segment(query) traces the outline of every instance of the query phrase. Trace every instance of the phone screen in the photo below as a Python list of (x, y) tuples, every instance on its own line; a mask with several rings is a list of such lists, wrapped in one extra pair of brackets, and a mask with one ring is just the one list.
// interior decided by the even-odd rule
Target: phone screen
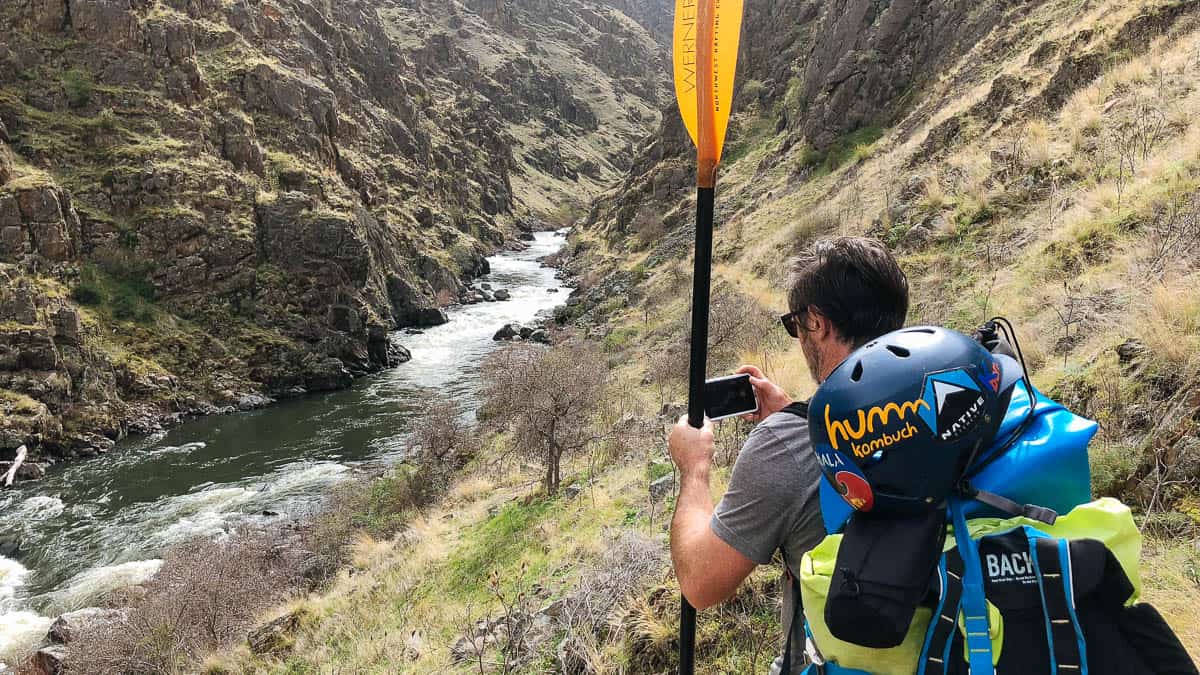
[(759, 407), (748, 375), (736, 375), (710, 380), (705, 383), (705, 411), (708, 418), (714, 421), (740, 415), (756, 412)]

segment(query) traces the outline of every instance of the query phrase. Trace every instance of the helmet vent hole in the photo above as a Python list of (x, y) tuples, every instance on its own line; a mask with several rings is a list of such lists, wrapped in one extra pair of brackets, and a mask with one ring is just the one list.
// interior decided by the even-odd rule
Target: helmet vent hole
[(907, 358), (912, 354), (909, 350), (899, 346), (895, 345), (889, 345), (885, 348), (898, 357), (903, 358)]
[(861, 361), (856, 363), (856, 364), (851, 374), (851, 380), (858, 383), (861, 379), (863, 374), (863, 366)]
[(915, 333), (934, 334), (937, 332), (930, 328), (920, 328), (909, 329), (904, 331), (906, 333)]

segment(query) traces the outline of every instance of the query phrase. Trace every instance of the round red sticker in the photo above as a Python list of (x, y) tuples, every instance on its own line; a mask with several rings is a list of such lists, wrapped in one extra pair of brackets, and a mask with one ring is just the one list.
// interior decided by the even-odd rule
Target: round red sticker
[(849, 471), (840, 471), (835, 474), (835, 478), (843, 498), (855, 509), (861, 511), (870, 511), (874, 503), (873, 489), (864, 477)]

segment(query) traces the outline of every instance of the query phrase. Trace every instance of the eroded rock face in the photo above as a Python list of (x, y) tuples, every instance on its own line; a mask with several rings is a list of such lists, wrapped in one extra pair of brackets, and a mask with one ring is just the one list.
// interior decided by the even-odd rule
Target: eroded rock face
[(14, 166), (13, 160), (11, 152), (3, 142), (7, 139), (7, 131), (1, 119), (0, 122), (0, 187), (8, 182), (13, 176)]
[(77, 252), (76, 243), (79, 239), (80, 222), (67, 192), (52, 183), (13, 191), (6, 191), (0, 187), (0, 262), (18, 262), (28, 255), (36, 254), (49, 261), (62, 262), (74, 258)]
[(803, 113), (798, 125), (810, 143), (819, 150), (830, 146), (838, 137), (857, 128), (882, 121), (894, 115), (894, 105), (904, 93), (971, 48), (1008, 15), (1006, 5), (959, 0), (943, 3), (932, 3), (919, 0), (890, 0), (882, 3), (869, 0), (836, 0), (822, 3), (812, 34), (814, 41), (803, 75)]

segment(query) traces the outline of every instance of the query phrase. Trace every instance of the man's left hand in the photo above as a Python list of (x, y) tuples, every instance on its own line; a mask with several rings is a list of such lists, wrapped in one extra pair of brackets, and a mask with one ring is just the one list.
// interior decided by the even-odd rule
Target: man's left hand
[(672, 430), (669, 439), (669, 447), (672, 458), (684, 476), (700, 473), (708, 473), (715, 449), (715, 445), (712, 421), (706, 418), (701, 430), (691, 426), (686, 415), (679, 420)]

